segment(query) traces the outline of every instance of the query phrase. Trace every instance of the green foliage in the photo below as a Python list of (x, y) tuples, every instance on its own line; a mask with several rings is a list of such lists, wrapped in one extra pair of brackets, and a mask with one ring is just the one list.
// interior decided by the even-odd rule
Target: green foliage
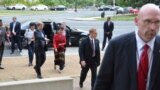
[[(79, 5), (76, 7), (83, 7), (90, 6), (94, 5), (94, 1), (95, 1), (95, 5), (98, 7), (102, 5), (111, 5), (113, 4), (113, 0), (41, 0), (37, 0), (37, 2), (27, 2), (27, 0), (1, 0), (0, 3), (0, 4), (5, 5), (9, 5), (18, 3), (22, 3), (28, 6), (34, 5), (37, 4), (41, 4), (39, 3), (44, 4), (50, 6), (60, 5), (64, 5), (68, 7), (75, 7), (75, 5), (76, 1), (77, 1), (77, 5)], [(115, 0), (116, 4), (117, 5), (122, 6), (126, 6), (139, 7), (145, 4), (146, 3), (153, 3), (160, 4), (160, 0)]]

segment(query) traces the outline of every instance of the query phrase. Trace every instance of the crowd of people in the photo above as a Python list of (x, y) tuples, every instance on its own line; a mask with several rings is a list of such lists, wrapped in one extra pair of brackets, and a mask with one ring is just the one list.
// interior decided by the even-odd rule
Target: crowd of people
[[(28, 66), (33, 66), (33, 62), (34, 54), (35, 54), (36, 63), (34, 67), (34, 69), (37, 75), (37, 79), (38, 78), (42, 79), (41, 68), (44, 63), (46, 59), (46, 53), (45, 53), (48, 49), (47, 50), (47, 45), (49, 41), (49, 40), (45, 34), (44, 31), (44, 23), (40, 21), (36, 23), (31, 22), (29, 25), (29, 28), (25, 30), (24, 36), (27, 41), (28, 57)], [(5, 46), (5, 42), (6, 40), (8, 44), (9, 43), (11, 51), (10, 55), (11, 54), (14, 54), (15, 49), (17, 44), (18, 48), (20, 54), (22, 52), (21, 37), (20, 33), (21, 31), (21, 23), (17, 21), (17, 18), (15, 17), (13, 17), (13, 22), (11, 22), (9, 26), (3, 26), (3, 23), (1, 19), (0, 22), (0, 69), (4, 69), (1, 64), (2, 64), (2, 59)], [(55, 58), (54, 63), (55, 61), (55, 68), (57, 64), (58, 66), (59, 64), (59, 72), (61, 72), (63, 70), (65, 62), (65, 58), (66, 42), (66, 36), (67, 36), (65, 32), (65, 25), (63, 22), (59, 27), (57, 31), (53, 37), (53, 45)]]
[[(114, 29), (114, 24), (111, 20), (111, 17), (108, 17), (103, 26), (104, 31), (104, 35), (102, 47), (102, 51), (105, 49), (107, 37), (109, 42), (102, 61), (100, 65), (100, 55), (101, 57), (100, 50), (99, 41), (97, 38), (97, 32), (96, 28), (90, 28), (88, 37), (82, 40), (79, 46), (79, 52), (80, 64), (81, 68), (79, 86), (82, 88), (87, 75), (90, 68), (91, 72), (91, 90), (160, 90), (159, 82), (160, 84), (160, 56), (159, 52), (160, 48), (160, 38), (157, 34), (159, 30), (160, 26), (160, 9), (154, 4), (149, 3), (142, 6), (138, 14), (135, 18), (135, 25), (139, 28), (133, 32), (130, 33), (116, 37), (117, 38), (112, 39), (112, 33)], [(45, 62), (46, 58), (47, 45), (48, 39), (47, 39), (43, 29), (44, 25), (42, 21), (37, 23), (30, 23), (29, 27), (25, 33), (25, 38), (27, 38), (28, 44), (28, 53), (29, 61), (28, 66), (32, 66), (33, 57), (35, 53), (36, 63), (34, 67), (38, 79), (42, 79), (41, 68)], [(0, 22), (0, 69), (5, 69), (1, 66), (2, 60), (5, 43), (5, 39), (7, 35), (7, 40), (11, 45), (11, 54), (13, 54), (15, 50), (15, 44), (16, 42), (20, 53), (22, 49), (19, 38), (20, 38), (20, 31), (21, 23), (16, 20), (16, 17), (13, 17), (13, 22), (11, 22), (9, 28), (3, 27), (2, 19)], [(56, 70), (57, 64), (59, 67), (59, 72), (61, 73), (65, 66), (65, 59), (66, 43), (67, 39), (65, 23), (62, 23), (57, 31), (53, 36), (53, 50), (55, 57), (54, 64)], [(97, 67), (99, 66), (101, 67), (97, 76)]]

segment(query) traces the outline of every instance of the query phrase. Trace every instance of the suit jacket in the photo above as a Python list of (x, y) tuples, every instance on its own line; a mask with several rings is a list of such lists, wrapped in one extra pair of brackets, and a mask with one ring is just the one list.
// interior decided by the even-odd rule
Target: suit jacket
[(83, 60), (85, 60), (87, 65), (91, 66), (89, 65), (94, 64), (98, 66), (100, 63), (100, 53), (99, 40), (97, 39), (95, 39), (95, 56), (93, 61), (92, 54), (93, 51), (92, 50), (91, 42), (89, 37), (88, 37), (84, 39), (83, 39), (79, 47), (79, 52), (80, 62)]
[[(110, 42), (104, 55), (103, 61), (101, 65), (100, 70), (95, 83), (94, 90), (137, 90), (137, 65), (136, 46), (136, 42), (135, 33), (131, 33), (119, 37), (112, 40)], [(154, 48), (153, 53), (153, 59), (150, 76), (149, 85), (149, 89), (147, 90), (160, 90), (160, 50), (160, 37), (157, 36), (155, 40)]]
[(108, 26), (108, 21), (106, 21), (105, 23), (104, 21), (104, 26), (103, 27), (104, 31), (104, 35), (106, 32), (110, 32), (111, 35), (114, 28), (114, 23), (110, 21), (110, 24)]
[(0, 46), (2, 43), (5, 44), (5, 41), (6, 29), (5, 27), (0, 27)]
[(46, 43), (44, 36), (42, 36), (42, 33), (44, 35), (44, 33), (38, 30), (37, 29), (34, 33), (35, 43), (34, 42), (35, 48), (34, 47), (36, 53), (37, 52), (45, 52), (47, 50), (45, 50), (47, 46)]
[[(16, 22), (15, 28), (14, 29), (16, 33), (16, 36), (20, 36), (21, 27), (21, 23), (20, 22)], [(13, 31), (12, 33), (13, 27), (13, 23), (15, 22), (11, 22), (10, 25), (11, 36), (12, 34), (13, 36)]]

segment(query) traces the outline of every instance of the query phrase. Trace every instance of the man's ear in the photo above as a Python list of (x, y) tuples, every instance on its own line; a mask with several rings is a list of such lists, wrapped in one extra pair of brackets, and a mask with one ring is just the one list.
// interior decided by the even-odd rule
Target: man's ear
[(138, 25), (138, 18), (137, 15), (134, 19), (135, 25)]

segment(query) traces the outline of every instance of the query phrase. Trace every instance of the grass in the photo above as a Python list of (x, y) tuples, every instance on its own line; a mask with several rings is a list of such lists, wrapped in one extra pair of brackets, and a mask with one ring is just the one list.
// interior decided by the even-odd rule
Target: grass
[[(38, 15), (41, 14), (53, 14), (58, 12), (56, 11), (47, 11), (49, 10), (45, 11), (37, 11), (23, 10), (0, 10), (0, 16), (4, 16), (15, 15), (31, 15), (35, 14), (33, 15), (38, 14)], [(58, 13), (60, 13), (59, 11)], [(61, 11), (61, 13), (62, 13), (62, 12)]]
[[(134, 19), (136, 15), (134, 14), (130, 14), (132, 15), (121, 15), (113, 16), (112, 19), (114, 21), (130, 21), (134, 20)], [(96, 18), (96, 20), (101, 20), (105, 21), (107, 19), (105, 18)]]

